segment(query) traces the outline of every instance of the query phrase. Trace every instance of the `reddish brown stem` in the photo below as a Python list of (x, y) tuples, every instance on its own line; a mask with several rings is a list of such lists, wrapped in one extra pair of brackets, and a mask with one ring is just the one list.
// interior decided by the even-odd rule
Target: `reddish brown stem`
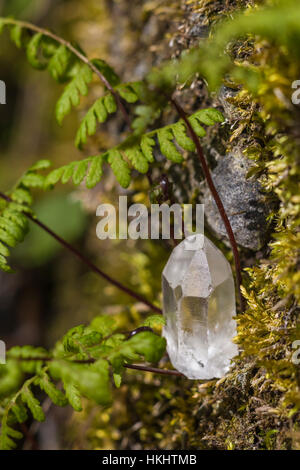
[(145, 371), (149, 372), (156, 373), (164, 375), (169, 375), (176, 376), (185, 377), (184, 375), (179, 372), (175, 370), (162, 369), (139, 365), (131, 364), (125, 364), (124, 367), (129, 369)]
[(240, 259), (237, 245), (233, 231), (229, 220), (224, 207), (214, 183), (201, 146), (200, 141), (198, 137), (190, 123), (184, 110), (174, 98), (171, 98), (171, 102), (186, 125), (189, 133), (192, 139), (195, 144), (196, 148), (202, 167), (205, 177), (222, 219), (227, 232), (232, 249), (234, 258), (238, 288), (239, 297), (241, 309), (243, 312), (244, 308), (244, 300), (241, 291), (242, 279)]
[[(125, 286), (104, 272), (99, 268), (95, 265), (78, 250), (61, 237), (55, 233), (48, 227), (36, 218), (28, 213), (24, 213), (29, 219), (45, 231), (55, 239), (59, 243), (65, 248), (71, 252), (94, 272), (122, 291), (136, 300), (146, 305), (151, 309), (161, 314), (162, 314), (162, 310), (129, 288)], [(4, 194), (0, 192), (0, 197), (8, 202), (12, 202), (11, 198)]]

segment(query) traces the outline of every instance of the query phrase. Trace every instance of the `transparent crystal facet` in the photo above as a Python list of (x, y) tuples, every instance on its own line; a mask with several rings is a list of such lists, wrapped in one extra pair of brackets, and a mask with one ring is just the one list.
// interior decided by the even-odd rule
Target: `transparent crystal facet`
[(163, 307), (166, 323), (163, 334), (167, 341), (167, 350), (171, 361), (174, 367), (190, 379), (209, 379), (223, 376), (229, 368), (231, 358), (237, 354), (238, 350), (232, 339), (236, 332), (236, 322), (232, 319), (236, 315), (234, 282), (230, 265), (220, 250), (216, 248), (210, 240), (204, 237), (203, 246), (195, 251), (185, 249), (190, 236), (179, 244), (173, 251), (163, 272), (162, 280), (163, 298)]

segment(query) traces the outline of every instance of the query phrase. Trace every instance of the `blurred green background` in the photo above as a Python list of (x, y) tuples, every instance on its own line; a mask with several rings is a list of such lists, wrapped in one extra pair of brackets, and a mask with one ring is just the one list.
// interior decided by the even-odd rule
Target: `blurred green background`
[[(12, 263), (16, 273), (10, 275), (0, 272), (0, 336), (8, 346), (30, 344), (50, 347), (72, 326), (89, 321), (94, 315), (105, 314), (115, 315), (123, 332), (131, 329), (152, 312), (92, 273), (71, 254), (62, 249), (57, 243), (38, 227), (31, 224), (31, 230), (26, 240), (14, 252)], [(27, 63), (24, 51), (17, 49), (5, 31), (0, 40), (0, 79), (6, 82), (8, 104), (0, 106), (0, 191), (7, 191), (30, 165), (40, 159), (50, 159), (55, 167), (84, 157), (74, 146), (75, 132), (81, 117), (91, 102), (102, 93), (102, 86), (95, 80), (88, 96), (83, 99), (78, 110), (74, 110), (60, 128), (54, 118), (55, 103), (63, 88), (53, 81), (46, 72), (35, 71)], [(18, 19), (23, 19), (52, 30), (67, 39), (79, 43), (89, 57), (102, 57), (112, 64), (124, 81), (140, 78), (152, 66), (156, 42), (160, 43), (167, 26), (166, 20), (153, 19), (150, 12), (161, 3), (156, 1), (100, 0), (0, 0), (0, 16), (11, 15)], [(53, 230), (80, 249), (96, 264), (112, 276), (141, 293), (153, 302), (160, 303), (160, 275), (171, 249), (169, 242), (133, 241), (99, 241), (96, 236), (96, 207), (103, 202), (116, 203), (121, 190), (109, 171), (97, 187), (89, 191), (83, 188), (59, 186), (49, 193), (36, 192), (35, 210), (39, 218)], [(84, 155), (91, 155), (113, 145), (121, 139), (124, 125), (119, 115), (100, 129), (90, 143)], [(46, 449), (64, 447), (59, 430), (70, 410), (55, 411), (41, 428), (40, 444), (43, 449), (43, 435), (46, 434)], [(147, 201), (148, 182), (142, 179), (132, 184), (126, 194), (134, 201)]]

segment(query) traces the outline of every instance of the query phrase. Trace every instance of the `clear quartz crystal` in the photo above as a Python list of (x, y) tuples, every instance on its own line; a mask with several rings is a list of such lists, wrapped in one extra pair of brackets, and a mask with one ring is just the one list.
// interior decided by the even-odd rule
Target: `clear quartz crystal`
[[(202, 235), (195, 235), (186, 238), (174, 249), (164, 269), (162, 278), (163, 300), (163, 309), (166, 322), (163, 334), (167, 341), (167, 350), (171, 361), (174, 367), (190, 379), (209, 379), (223, 376), (229, 368), (231, 358), (237, 354), (238, 350), (232, 339), (236, 333), (236, 321), (232, 318), (236, 315), (234, 281), (230, 265), (220, 250), (216, 248), (212, 242)], [(202, 242), (195, 251), (188, 246), (195, 237), (201, 237)]]

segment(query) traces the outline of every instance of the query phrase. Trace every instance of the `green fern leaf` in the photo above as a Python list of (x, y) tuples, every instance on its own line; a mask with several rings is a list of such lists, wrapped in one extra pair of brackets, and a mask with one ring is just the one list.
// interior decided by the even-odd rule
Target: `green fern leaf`
[(166, 322), (165, 318), (161, 315), (155, 315), (157, 314), (147, 317), (146, 319), (142, 324), (142, 326), (146, 326), (151, 328), (157, 326), (163, 326), (167, 323)]
[(183, 158), (181, 154), (173, 142), (173, 135), (171, 130), (169, 126), (164, 128), (160, 129), (157, 131), (157, 135), (160, 148), (162, 154), (166, 156), (166, 158), (174, 162), (175, 163), (182, 163), (183, 159)]
[(18, 48), (21, 48), (23, 44), (22, 43), (23, 28), (18, 25), (12, 25), (10, 31), (10, 35), (11, 39)]
[(16, 448), (17, 446), (17, 445), (6, 433), (6, 428), (4, 431), (3, 429), (0, 438), (0, 449), (3, 450), (12, 450)]
[(16, 446), (15, 440), (19, 440), (23, 438), (23, 434), (18, 431), (15, 430), (11, 427), (6, 424), (8, 423), (3, 423), (2, 425), (0, 441), (0, 446), (1, 450), (10, 450), (14, 449), (17, 445)]
[(138, 116), (133, 120), (132, 125), (132, 127), (137, 135), (139, 135), (143, 134), (148, 127), (158, 118), (162, 110), (153, 108), (153, 106), (149, 105), (140, 105), (135, 107), (135, 114)]
[(16, 202), (12, 202), (9, 204), (9, 208), (13, 211), (19, 213), (25, 213), (32, 214), (32, 212), (31, 208), (26, 205), (17, 203)]
[(95, 103), (93, 107), (93, 111), (95, 120), (93, 120), (91, 124), (88, 121), (87, 126), (89, 135), (93, 135), (96, 131), (96, 127), (97, 121), (97, 119), (99, 123), (102, 123), (106, 121), (107, 117), (107, 113), (106, 109), (104, 105), (103, 98), (99, 98)]
[(142, 102), (147, 101), (149, 93), (149, 91), (148, 87), (146, 83), (142, 81), (137, 81), (135, 82), (130, 82), (131, 89), (134, 91), (137, 96), (139, 100), (144, 101)]
[(104, 337), (111, 335), (116, 329), (117, 328), (116, 321), (115, 319), (110, 316), (106, 315), (100, 315), (95, 317), (94, 317), (90, 325), (92, 329), (100, 333)]
[(104, 104), (106, 109), (109, 114), (111, 114), (115, 113), (117, 109), (117, 105), (115, 99), (111, 93), (108, 93), (108, 94), (104, 96)]
[(103, 172), (102, 168), (103, 162), (103, 158), (100, 154), (99, 156), (92, 157), (86, 180), (86, 185), (88, 189), (90, 189), (94, 187), (98, 184), (101, 179)]
[(24, 231), (28, 231), (28, 220), (24, 214), (13, 209), (14, 205), (14, 203), (12, 203), (3, 211), (2, 216), (6, 219), (8, 219), (12, 221), (17, 225)]
[(108, 405), (111, 401), (111, 397), (109, 383), (109, 365), (107, 361), (99, 358), (95, 363), (88, 365), (71, 363), (67, 361), (53, 361), (50, 366), (51, 375), (62, 380), (64, 384), (73, 385), (78, 389), (80, 394), (92, 400), (101, 405)]
[(220, 123), (224, 121), (224, 118), (221, 112), (216, 109), (212, 108), (210, 108), (206, 109), (200, 110), (193, 115), (195, 119), (197, 119), (199, 122), (209, 126), (211, 126), (217, 123)]
[(144, 356), (145, 360), (151, 362), (158, 362), (162, 357), (165, 352), (166, 346), (166, 339), (150, 332), (142, 332), (130, 338), (126, 343), (133, 348), (135, 352)]
[(25, 406), (21, 403), (16, 403), (12, 406), (11, 410), (15, 416), (18, 422), (21, 423), (25, 422), (28, 418), (28, 414)]
[[(154, 148), (156, 144), (155, 135), (157, 135), (161, 152), (169, 159), (177, 163), (181, 163), (183, 158), (179, 150), (174, 143), (175, 140), (182, 149), (189, 151), (194, 151), (194, 142), (188, 137), (187, 129), (182, 120), (178, 122), (139, 137), (133, 134), (124, 142), (115, 148), (110, 150), (104, 154), (94, 157), (90, 157), (80, 162), (74, 162), (53, 171), (46, 177), (44, 185), (46, 189), (54, 185), (60, 180), (65, 184), (73, 175), (73, 180), (76, 185), (81, 183), (86, 175), (86, 184), (87, 188), (92, 188), (101, 180), (102, 174), (102, 166), (105, 159), (110, 164), (121, 186), (128, 187), (130, 183), (130, 169), (128, 163), (123, 157), (121, 151), (124, 155), (140, 173), (145, 174), (148, 170), (148, 164), (154, 162)], [(76, 138), (76, 143), (79, 146), (86, 141), (88, 133), (95, 133), (98, 119), (104, 119), (108, 112), (115, 109), (115, 100), (109, 92), (104, 98), (100, 98), (91, 108), (87, 113), (82, 122)], [(211, 125), (212, 121), (216, 122), (220, 122), (224, 119), (222, 115), (218, 110), (212, 109), (208, 109), (194, 114), (188, 118), (197, 135), (202, 138), (205, 134), (205, 130), (200, 123), (199, 119)], [(105, 101), (109, 99), (114, 106), (110, 109), (106, 102), (106, 114), (102, 113)]]
[(44, 37), (42, 33), (36, 33), (31, 39), (27, 45), (26, 52), (28, 61), (32, 67), (37, 68), (35, 69), (41, 70), (45, 69), (47, 67), (47, 63), (45, 61), (41, 61), (38, 56), (40, 51), (40, 48), (42, 44), (43, 38)]
[(155, 145), (155, 140), (151, 137), (147, 135), (143, 135), (140, 143), (141, 149), (145, 157), (149, 163), (150, 163), (154, 162), (153, 149), (153, 148)]
[(27, 405), (31, 412), (35, 420), (41, 422), (45, 420), (45, 416), (41, 406), (39, 402), (34, 396), (32, 392), (29, 387), (24, 387), (21, 394), (21, 398), (23, 402)]
[(29, 172), (25, 174), (22, 178), (22, 181), (21, 181), (24, 186), (28, 188), (43, 188), (45, 179), (42, 175), (32, 172), (29, 171)]
[(103, 405), (107, 405), (111, 403), (111, 396), (109, 384), (109, 363), (105, 360), (99, 359), (87, 369), (86, 367), (81, 373), (82, 382), (79, 387), (83, 395), (90, 399), (94, 400), (98, 404)]
[(182, 121), (180, 121), (173, 125), (172, 126), (172, 131), (176, 140), (180, 147), (181, 147), (185, 150), (192, 152), (195, 150), (195, 145), (193, 141), (187, 135), (187, 129), (185, 125)]
[(22, 438), (23, 436), (24, 435), (20, 432), (10, 427), (8, 427), (7, 432), (7, 434), (13, 438), (14, 439), (18, 439), (18, 440)]
[(0, 256), (0, 269), (5, 272), (8, 273), (12, 273), (13, 271), (10, 266), (9, 266), (5, 257), (1, 255)]
[(86, 174), (86, 173), (88, 166), (88, 161), (86, 160), (82, 160), (78, 165), (73, 175), (73, 181), (75, 185), (79, 185), (83, 180)]
[(120, 95), (126, 102), (130, 103), (134, 103), (139, 100), (137, 93), (136, 93), (131, 85), (132, 84), (122, 84), (118, 86), (117, 85), (116, 89)]
[(127, 163), (123, 158), (121, 154), (118, 150), (112, 149), (114, 150), (109, 151), (108, 154), (108, 162), (110, 165), (114, 174), (115, 174), (117, 180), (122, 187), (126, 188), (128, 187), (130, 183), (131, 175), (130, 169)]
[(87, 136), (95, 135), (97, 127), (97, 121), (101, 123), (105, 122), (107, 118), (107, 112), (103, 100), (103, 96), (97, 100), (89, 110), (82, 121), (76, 136), (75, 143), (78, 148), (81, 148), (83, 143), (84, 145), (87, 141)]
[(77, 133), (75, 141), (76, 147), (81, 148), (87, 141), (87, 136), (95, 135), (97, 128), (97, 122), (102, 123), (106, 121), (110, 113), (114, 113), (117, 108), (115, 100), (113, 96), (109, 92), (109, 94), (105, 96), (98, 99), (89, 110), (83, 119)]
[(129, 340), (122, 342), (108, 354), (108, 360), (112, 365), (115, 373), (120, 373), (125, 362), (131, 362), (139, 360), (141, 356), (150, 362), (158, 362), (164, 354), (166, 346), (166, 342), (165, 339), (151, 332), (143, 331), (130, 338)]
[(92, 62), (96, 67), (102, 74), (105, 77), (112, 87), (119, 85), (120, 81), (119, 77), (109, 64), (107, 64), (104, 60), (97, 58), (98, 59), (93, 59)]
[(80, 101), (80, 95), (86, 96), (88, 92), (88, 85), (92, 79), (92, 72), (90, 68), (86, 65), (77, 64), (77, 67), (75, 75), (72, 79), (66, 86), (63, 93), (57, 103), (56, 108), (56, 117), (59, 124), (61, 124), (64, 118), (71, 110), (72, 106), (78, 106)]
[(13, 248), (16, 246), (17, 246), (18, 242), (14, 237), (5, 230), (1, 228), (0, 229), (0, 239), (2, 243), (4, 243), (10, 247)]
[(51, 161), (44, 159), (43, 160), (39, 160), (30, 167), (29, 171), (35, 171), (47, 169), (51, 166)]
[(39, 386), (49, 397), (54, 404), (62, 407), (67, 405), (68, 401), (65, 395), (58, 389), (55, 386), (46, 372), (44, 372), (36, 379), (35, 384)]
[(1, 242), (0, 243), (0, 255), (3, 257), (7, 257), (11, 254), (10, 253), (7, 247)]
[(48, 63), (48, 69), (51, 75), (55, 80), (59, 82), (63, 82), (66, 78), (67, 73), (74, 57), (74, 55), (64, 45), (60, 45), (62, 46), (58, 47)]
[(17, 243), (23, 241), (25, 236), (24, 231), (20, 226), (16, 224), (9, 219), (7, 219), (2, 216), (1, 218), (0, 216), (0, 228), (1, 228), (6, 231), (9, 235), (15, 239)]
[(45, 189), (48, 189), (56, 184), (61, 178), (64, 172), (65, 168), (66, 167), (61, 167), (59, 168), (54, 170), (50, 173), (49, 173), (45, 179), (44, 186)]
[(31, 193), (26, 189), (22, 188), (18, 188), (16, 189), (15, 189), (11, 196), (12, 200), (13, 200), (22, 204), (24, 203), (30, 205), (32, 204), (33, 200)]
[(54, 39), (47, 36), (44, 36), (41, 46), (44, 58), (51, 59), (56, 52), (57, 52), (58, 46), (57, 42)]
[(120, 374), (114, 373), (113, 376), (114, 381), (116, 388), (120, 388), (122, 381), (122, 376)]
[(16, 346), (12, 347), (9, 351), (9, 357), (13, 359), (20, 359), (18, 358), (27, 359), (36, 359), (37, 357), (43, 359), (41, 358), (46, 358), (50, 355), (49, 354), (44, 348), (40, 347), (35, 347), (30, 345), (27, 345), (23, 346)]
[(63, 383), (67, 399), (74, 410), (78, 412), (82, 411), (82, 405), (80, 393), (77, 386), (76, 386), (72, 383), (70, 383), (63, 381)]
[(69, 181), (73, 174), (76, 163), (74, 162), (64, 167), (64, 171), (61, 180), (62, 184), (66, 184)]
[(188, 118), (188, 119), (193, 129), (197, 135), (197, 136), (201, 138), (205, 136), (206, 135), (206, 131), (205, 130), (200, 124), (195, 115), (193, 115)]
[(147, 160), (141, 151), (138, 147), (139, 146), (134, 146), (124, 150), (124, 152), (126, 156), (131, 162), (134, 168), (138, 171), (143, 174), (147, 173), (147, 172), (149, 168), (148, 162)]

